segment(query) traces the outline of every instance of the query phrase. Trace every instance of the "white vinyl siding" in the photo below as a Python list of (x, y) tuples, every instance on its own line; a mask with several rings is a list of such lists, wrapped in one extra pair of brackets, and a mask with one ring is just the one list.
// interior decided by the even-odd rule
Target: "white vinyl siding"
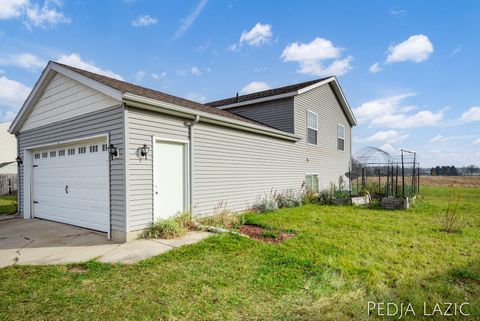
[(22, 130), (28, 130), (89, 113), (114, 106), (121, 103), (99, 92), (65, 76), (57, 73), (50, 82), (29, 115), (22, 127)]
[(308, 144), (317, 145), (318, 129), (318, 114), (309, 110), (307, 112), (307, 142)]

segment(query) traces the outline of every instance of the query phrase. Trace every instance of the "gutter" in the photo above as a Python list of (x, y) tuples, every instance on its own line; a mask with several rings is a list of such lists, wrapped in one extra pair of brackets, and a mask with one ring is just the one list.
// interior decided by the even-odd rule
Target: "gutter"
[(189, 211), (192, 212), (193, 210), (193, 206), (194, 202), (193, 201), (193, 162), (194, 152), (193, 154), (194, 133), (193, 126), (199, 122), (200, 121), (200, 117), (199, 115), (195, 115), (195, 119), (194, 120), (189, 122), (184, 122), (185, 126), (188, 126), (189, 132), (189, 141), (190, 139), (189, 148), (189, 164), (188, 168), (189, 174), (189, 194), (188, 198), (189, 202)]
[(127, 105), (135, 107), (159, 112), (185, 118), (194, 120), (197, 116), (202, 118), (202, 122), (214, 124), (225, 127), (233, 128), (245, 131), (295, 142), (301, 139), (299, 136), (279, 130), (258, 125), (222, 116), (187, 108), (153, 99), (148, 98), (128, 93), (123, 94), (123, 101), (127, 103)]

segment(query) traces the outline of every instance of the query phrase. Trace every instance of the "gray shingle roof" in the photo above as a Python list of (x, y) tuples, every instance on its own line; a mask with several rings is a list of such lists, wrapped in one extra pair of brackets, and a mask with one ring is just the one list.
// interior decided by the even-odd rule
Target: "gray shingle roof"
[(267, 90), (253, 93), (236, 97), (236, 96), (228, 98), (207, 103), (205, 105), (216, 107), (237, 103), (243, 102), (251, 100), (273, 96), (293, 92), (304, 88), (327, 79), (332, 77), (328, 77), (305, 82)]
[(237, 115), (228, 111), (219, 109), (182, 98), (167, 94), (162, 92), (147, 88), (123, 81), (77, 68), (56, 62), (54, 63), (105, 85), (115, 89), (123, 93), (128, 93), (140, 96), (165, 102), (192, 109), (199, 111), (213, 114), (245, 122), (270, 128), (274, 128), (239, 115)]

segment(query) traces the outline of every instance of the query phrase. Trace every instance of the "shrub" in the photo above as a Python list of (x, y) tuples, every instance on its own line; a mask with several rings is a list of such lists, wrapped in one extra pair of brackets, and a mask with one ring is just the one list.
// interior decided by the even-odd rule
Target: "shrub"
[(267, 212), (274, 211), (278, 210), (279, 208), (277, 201), (273, 196), (271, 193), (270, 195), (266, 195), (264, 198), (260, 198), (257, 202), (253, 204), (252, 209), (254, 212), (261, 213)]
[(438, 220), (441, 226), (441, 230), (447, 233), (453, 233), (460, 232), (463, 227), (465, 226), (466, 222), (462, 214), (458, 212), (458, 208), (461, 200), (461, 195), (457, 195), (455, 204), (452, 205), (453, 190), (449, 196), (447, 208), (446, 208), (444, 213), (438, 215)]
[(278, 207), (281, 208), (288, 208), (297, 207), (301, 205), (302, 203), (301, 197), (295, 194), (292, 190), (289, 190), (283, 193), (281, 192), (275, 192), (274, 197), (277, 202)]
[(225, 208), (220, 211), (210, 216), (207, 216), (196, 218), (196, 221), (202, 225), (220, 227), (225, 228), (232, 229), (236, 228), (244, 224), (245, 220), (243, 215), (237, 214)]
[(311, 190), (307, 189), (303, 189), (301, 195), (301, 203), (304, 204), (315, 204), (319, 202), (319, 194), (316, 193)]
[(174, 219), (177, 222), (183, 227), (189, 230), (195, 230), (195, 227), (193, 222), (193, 218), (191, 212), (186, 211), (181, 213), (180, 213), (175, 216)]
[(174, 218), (170, 218), (168, 219), (161, 219), (150, 225), (144, 232), (143, 237), (146, 238), (162, 238), (169, 239), (179, 237), (185, 235), (188, 229), (183, 226)]

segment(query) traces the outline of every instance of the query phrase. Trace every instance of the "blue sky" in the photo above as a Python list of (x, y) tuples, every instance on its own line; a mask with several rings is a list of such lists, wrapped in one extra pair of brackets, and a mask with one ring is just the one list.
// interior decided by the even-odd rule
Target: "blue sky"
[(360, 123), (354, 130), (354, 150), (368, 145), (379, 146), (396, 155), (401, 147), (418, 151), (423, 165), (450, 164), (458, 165), (480, 164), (480, 93), (478, 89), (480, 66), (478, 59), (480, 51), (480, 3), (476, 1), (367, 1), (230, 1), (210, 0), (174, 1), (120, 0), (116, 1), (0, 0), (0, 123), (11, 120), (34, 85), (47, 61), (55, 60), (75, 65), (179, 96), (204, 102), (251, 91), (280, 86), (336, 74)]

